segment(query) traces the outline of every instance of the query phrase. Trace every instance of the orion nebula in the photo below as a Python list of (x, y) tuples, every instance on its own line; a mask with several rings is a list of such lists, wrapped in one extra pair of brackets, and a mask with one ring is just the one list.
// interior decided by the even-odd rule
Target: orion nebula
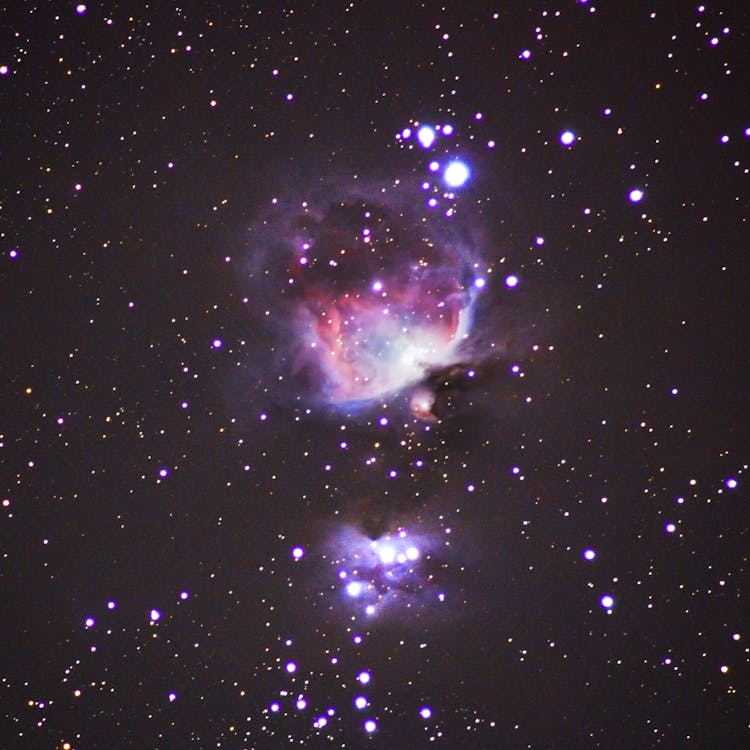
[(324, 401), (344, 406), (362, 404), (383, 398), (423, 379), (429, 370), (456, 362), (469, 338), (475, 301), (482, 281), (467, 261), (460, 246), (440, 244), (417, 219), (401, 214), (393, 216), (381, 206), (374, 208), (362, 200), (351, 206), (338, 204), (304, 224), (309, 233), (297, 252), (293, 311), (299, 339), (294, 366), (296, 373), (304, 373)]
[(396, 180), (387, 185), (348, 187), (318, 201), (303, 201), (279, 210), (263, 229), (268, 247), (263, 279), (269, 300), (281, 308), (284, 325), (278, 336), (285, 374), (300, 398), (342, 411), (357, 412), (404, 394), (414, 416), (431, 422), (435, 393), (429, 382), (436, 372), (449, 371), (481, 355), (472, 335), (477, 305), (492, 269), (482, 262), (476, 231), (457, 208), (456, 184), (469, 178), (469, 168), (454, 160), (446, 163), (440, 181)]

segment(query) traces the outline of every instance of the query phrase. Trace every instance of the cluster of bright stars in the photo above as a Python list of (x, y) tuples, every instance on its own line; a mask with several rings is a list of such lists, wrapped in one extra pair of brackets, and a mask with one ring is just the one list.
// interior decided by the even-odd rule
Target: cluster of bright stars
[(369, 542), (369, 548), (354, 553), (353, 557), (365, 568), (378, 571), (380, 576), (377, 580), (364, 578), (357, 567), (351, 569), (343, 568), (339, 570), (338, 576), (346, 595), (353, 599), (365, 599), (367, 603), (364, 610), (368, 616), (376, 613), (376, 602), (381, 601), (385, 593), (389, 591), (391, 586), (396, 586), (403, 577), (413, 572), (412, 566), (420, 559), (421, 553), (417, 545), (409, 539), (406, 530), (400, 529), (395, 537), (387, 536)]
[[(427, 165), (430, 172), (441, 174), (444, 185), (450, 190), (462, 188), (467, 184), (471, 176), (471, 171), (466, 162), (458, 158), (453, 158), (444, 163), (434, 159)], [(436, 144), (439, 137), (450, 137), (454, 132), (453, 126), (449, 124), (434, 126), (426, 124), (417, 124), (414, 129), (407, 127), (395, 136), (400, 142), (405, 143), (415, 138), (421, 148), (425, 150), (431, 150)], [(428, 200), (427, 205), (432, 208), (439, 202), (433, 197)]]
[[(348, 538), (345, 532), (338, 542), (348, 550), (338, 563), (346, 565), (337, 571), (341, 592), (346, 599), (366, 599), (369, 591), (379, 598), (391, 582), (397, 585), (403, 576), (411, 573), (423, 554), (419, 543), (402, 528), (392, 535), (388, 534), (378, 539), (368, 539), (358, 531), (353, 538)], [(360, 725), (364, 734), (375, 734), (379, 728), (378, 720), (366, 691), (374, 680), (370, 670), (362, 669), (355, 673), (356, 690), (351, 697), (352, 705), (356, 712), (365, 714)], [(286, 687), (268, 704), (268, 712), (273, 715), (283, 715), (287, 709), (302, 713), (311, 709), (311, 704), (307, 695)], [(320, 730), (327, 726), (339, 713), (336, 707), (329, 706), (322, 711), (313, 713), (311, 719), (313, 729)], [(298, 675), (300, 667), (295, 660), (282, 661), (281, 668), (292, 679)], [(296, 563), (304, 560), (308, 552), (303, 546), (297, 545), (290, 549), (291, 558)], [(418, 716), (425, 722), (433, 717), (432, 708), (423, 704), (418, 710)], [(355, 644), (361, 644), (364, 636), (356, 634), (351, 638)], [(369, 602), (365, 610), (369, 615), (375, 612), (375, 605)], [(340, 657), (334, 656), (330, 658), (331, 664), (338, 667)], [(360, 575), (366, 571), (378, 576), (377, 580)]]
[[(279, 692), (279, 700), (272, 700), (268, 706), (268, 711), (272, 714), (283, 714), (284, 703), (288, 701), (292, 708), (299, 712), (307, 711), (310, 707), (309, 701), (305, 694), (282, 688)], [(372, 705), (366, 694), (361, 691), (371, 684), (372, 674), (368, 669), (358, 671), (356, 677), (357, 691), (352, 700), (353, 707), (359, 712), (371, 712)], [(316, 716), (312, 721), (313, 729), (324, 729), (337, 714), (337, 708), (330, 706)], [(375, 733), (378, 729), (378, 721), (369, 715), (362, 723), (362, 728), (366, 734)], [(426, 722), (433, 717), (432, 709), (426, 705), (419, 707), (418, 715)], [(299, 667), (295, 661), (288, 661), (284, 666), (284, 671), (291, 676), (297, 674)], [(333, 665), (338, 665), (338, 658), (334, 657), (330, 660)], [(287, 641), (287, 645), (291, 645), (291, 641)]]

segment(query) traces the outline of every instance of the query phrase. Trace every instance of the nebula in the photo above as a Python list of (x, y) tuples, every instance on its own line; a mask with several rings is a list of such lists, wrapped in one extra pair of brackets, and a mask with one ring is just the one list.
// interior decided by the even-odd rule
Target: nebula
[(402, 527), (373, 539), (357, 526), (341, 525), (334, 528), (326, 543), (327, 550), (324, 556), (330, 564), (332, 574), (337, 582), (334, 588), (343, 599), (352, 605), (355, 616), (384, 614), (396, 603), (409, 607), (419, 604), (443, 603), (446, 595), (437, 583), (436, 574), (448, 549), (436, 534), (423, 531), (410, 531)]
[[(286, 211), (277, 223), (280, 229), (274, 245), (274, 262), (282, 264), (277, 273), (281, 293), (278, 297), (285, 326), (284, 337), (289, 351), (288, 370), (304, 396), (337, 408), (354, 409), (382, 401), (405, 389), (420, 384), (431, 373), (460, 361), (471, 354), (471, 334), (476, 305), (485, 281), (470, 232), (450, 211), (431, 210), (420, 188), (411, 189), (399, 182), (389, 188), (349, 192), (315, 205), (303, 203), (298, 211)], [(413, 396), (414, 414), (429, 421), (428, 394), (421, 397)]]

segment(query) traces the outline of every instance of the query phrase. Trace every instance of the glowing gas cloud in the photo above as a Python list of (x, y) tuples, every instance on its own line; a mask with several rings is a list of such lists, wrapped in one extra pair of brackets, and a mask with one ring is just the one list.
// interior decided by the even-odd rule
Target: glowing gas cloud
[(288, 372), (304, 396), (336, 407), (357, 408), (382, 400), (423, 380), (430, 373), (461, 361), (472, 354), (471, 335), (477, 300), (485, 285), (485, 270), (478, 259), (471, 234), (447, 211), (432, 213), (419, 187), (412, 192), (400, 184), (371, 193), (357, 192), (315, 207), (306, 202), (297, 212), (284, 216), (279, 235), (274, 241), (274, 254), (269, 275), (276, 286), (275, 299)]

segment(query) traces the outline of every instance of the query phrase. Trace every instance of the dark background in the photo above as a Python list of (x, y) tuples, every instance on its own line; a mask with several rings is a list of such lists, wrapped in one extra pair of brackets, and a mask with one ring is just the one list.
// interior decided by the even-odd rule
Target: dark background
[[(748, 242), (748, 12), (735, 5), (592, 3), (368, 3), (92, 3), (81, 13), (74, 3), (11, 4), (0, 16), (0, 290), (3, 306), (0, 363), (1, 592), (0, 746), (8, 749), (366, 747), (528, 748), (739, 747), (748, 743), (748, 409), (747, 306), (750, 289)], [(400, 145), (394, 136), (413, 121), (453, 124), (452, 146), (471, 163), (473, 179), (460, 201), (486, 245), (479, 250), (488, 264), (520, 274), (517, 291), (489, 290), (490, 321), (507, 329), (524, 378), (511, 376), (504, 358), (487, 367), (475, 389), (455, 394), (448, 418), (431, 430), (407, 418), (380, 430), (372, 414), (331, 414), (278, 387), (283, 321), (267, 320), (255, 276), (265, 249), (255, 241), (273, 197), (296, 203), (354, 181), (419, 177), (426, 156)], [(452, 553), (439, 563), (447, 606), (417, 605), (364, 625), (353, 625), (332, 576), (329, 526), (340, 516), (364, 524), (372, 512), (410, 516), (452, 531)], [(396, 483), (364, 465), (370, 455), (402, 470)], [(267, 710), (283, 689), (291, 692), (277, 716)], [(312, 724), (330, 706), (337, 712), (323, 730)], [(371, 701), (365, 714), (351, 705), (358, 691)], [(366, 691), (354, 682), (365, 667), (374, 677)], [(578, 136), (572, 149), (557, 140), (568, 127)], [(366, 715), (379, 723), (371, 737), (361, 727)], [(598, 602), (605, 592), (616, 599), (610, 614)], [(308, 554), (295, 564), (290, 550), (299, 543)], [(628, 202), (633, 186), (645, 190), (640, 204)], [(420, 473), (407, 470), (417, 454), (426, 462)]]

